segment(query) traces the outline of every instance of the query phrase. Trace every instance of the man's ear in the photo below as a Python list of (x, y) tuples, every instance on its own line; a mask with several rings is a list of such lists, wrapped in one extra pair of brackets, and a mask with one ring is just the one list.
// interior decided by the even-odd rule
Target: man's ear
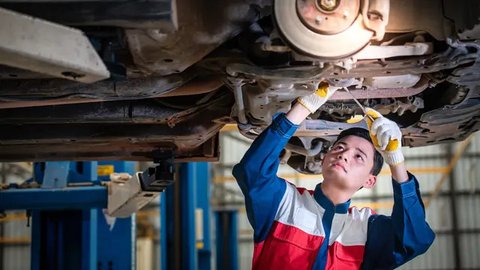
[(365, 188), (369, 188), (367, 189), (373, 188), (376, 183), (377, 178), (378, 177), (372, 174), (370, 174), (368, 179), (367, 180), (364, 184), (363, 187)]

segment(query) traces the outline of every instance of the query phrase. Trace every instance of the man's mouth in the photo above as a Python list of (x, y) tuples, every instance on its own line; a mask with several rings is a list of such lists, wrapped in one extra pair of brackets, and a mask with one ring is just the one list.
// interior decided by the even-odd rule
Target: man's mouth
[(334, 163), (330, 166), (337, 166), (342, 169), (346, 174), (347, 172), (347, 171), (344, 166), (344, 165), (341, 164), (337, 162)]

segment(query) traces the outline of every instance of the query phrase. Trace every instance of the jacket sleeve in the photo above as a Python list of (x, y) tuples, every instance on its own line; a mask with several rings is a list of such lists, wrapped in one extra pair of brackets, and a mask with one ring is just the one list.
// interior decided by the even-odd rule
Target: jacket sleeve
[(393, 210), (391, 217), (380, 215), (373, 215), (369, 218), (367, 240), (363, 265), (362, 269), (393, 269), (403, 264), (417, 256), (425, 253), (434, 241), (435, 235), (425, 219), (425, 212), (423, 203), (420, 196), (418, 181), (413, 175), (409, 173), (409, 181), (400, 184), (393, 180), (394, 202)]
[(278, 208), (286, 189), (286, 182), (282, 179), (278, 178), (276, 174), (280, 162), (279, 157), (280, 153), (290, 138), (298, 127), (289, 121), (284, 114), (278, 114), (270, 126), (261, 133), (254, 141), (240, 162), (234, 166), (233, 173), (245, 197), (245, 201), (248, 219), (254, 230), (254, 242), (262, 242), (266, 237), (273, 223)]

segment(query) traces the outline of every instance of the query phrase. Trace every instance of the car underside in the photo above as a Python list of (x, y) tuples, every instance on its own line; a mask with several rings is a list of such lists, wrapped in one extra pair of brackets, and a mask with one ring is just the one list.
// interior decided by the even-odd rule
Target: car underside
[[(480, 22), (480, 5), (475, 1), (430, 0), (426, 1), (402, 0), (243, 0), (183, 0), (139, 2), (135, 1), (0, 1), (0, 6), (6, 14), (12, 11), (81, 30), (86, 36), (108, 71), (107, 79), (94, 79), (86, 73), (66, 69), (61, 72), (51, 72), (48, 63), (36, 70), (18, 59), (6, 61), (9, 52), (0, 46), (0, 131), (0, 161), (81, 160), (122, 159), (127, 160), (152, 160), (170, 150), (178, 161), (214, 160), (219, 157), (218, 132), (226, 124), (237, 123), (241, 134), (252, 139), (269, 125), (275, 113), (288, 111), (298, 97), (312, 93), (323, 80), (334, 86), (346, 88), (364, 105), (375, 109), (398, 123), (403, 133), (403, 145), (415, 147), (462, 140), (479, 129), (480, 103)], [(339, 89), (327, 103), (303, 122), (283, 152), (281, 159), (300, 172), (318, 174), (323, 154), (342, 130), (355, 126), (366, 126), (363, 121), (351, 123), (363, 113), (348, 92)], [(7, 28), (4, 17), (1, 28)], [(57, 44), (63, 44), (60, 35)]]

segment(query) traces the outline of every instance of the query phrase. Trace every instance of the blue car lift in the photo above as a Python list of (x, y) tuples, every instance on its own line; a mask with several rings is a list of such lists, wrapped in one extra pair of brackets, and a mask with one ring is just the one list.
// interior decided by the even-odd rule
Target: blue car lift
[[(134, 174), (133, 162), (47, 162), (34, 164), (34, 180), (42, 186), (25, 188), (13, 187), (0, 191), (0, 211), (16, 209), (26, 209), (31, 212), (32, 220), (32, 269), (135, 269), (135, 215), (128, 218), (107, 219), (102, 210), (107, 208), (108, 194), (107, 188), (99, 181), (108, 181), (108, 177), (98, 176), (97, 172), (107, 175), (113, 171)], [(204, 162), (182, 163), (177, 166), (174, 184), (166, 190), (161, 198), (161, 229), (160, 233), (161, 249), (161, 269), (211, 269), (212, 248), (210, 238), (211, 211), (210, 206), (210, 179), (209, 164)], [(219, 244), (225, 245), (226, 238), (233, 246), (225, 250), (234, 262), (229, 264), (221, 263), (217, 260), (217, 269), (237, 269), (236, 228), (236, 215), (233, 219), (232, 213), (228, 212), (229, 220), (228, 231), (222, 230), (221, 239), (217, 239), (217, 253)], [(154, 168), (149, 168), (143, 176), (153, 189), (158, 188), (164, 189), (164, 185), (154, 179), (168, 179), (162, 174), (169, 165), (165, 162)], [(232, 237), (223, 237), (229, 233), (236, 233)], [(225, 256), (223, 252), (217, 256)], [(218, 215), (225, 217), (225, 213)]]
[(98, 167), (111, 168), (112, 171), (134, 173), (134, 162), (47, 162), (34, 164), (34, 181), (41, 185), (39, 188), (29, 188), (13, 187), (0, 191), (0, 210), (25, 209), (31, 211), (32, 225), (31, 270), (50, 269), (135, 269), (135, 216), (120, 219), (107, 218), (102, 211), (107, 207), (108, 196), (106, 187), (99, 184), (109, 179), (102, 176), (97, 176)]

